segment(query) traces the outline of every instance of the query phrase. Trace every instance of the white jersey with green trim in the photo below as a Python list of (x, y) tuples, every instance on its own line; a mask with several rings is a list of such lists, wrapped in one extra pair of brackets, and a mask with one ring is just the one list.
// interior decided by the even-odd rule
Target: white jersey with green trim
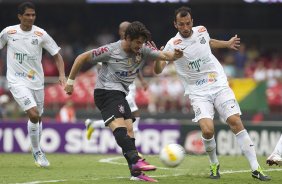
[(33, 25), (31, 31), (23, 31), (20, 27), (20, 25), (13, 25), (5, 28), (0, 34), (0, 50), (7, 44), (7, 76), (8, 84), (17, 85), (23, 85), (28, 87), (28, 88), (36, 90), (44, 88), (44, 75), (41, 61), (42, 59), (42, 48), (46, 49), (52, 56), (58, 53), (60, 49), (53, 39), (49, 36), (47, 32), (42, 29), (38, 27)]
[(137, 75), (140, 71), (146, 61), (152, 61), (156, 59), (160, 52), (154, 48), (144, 44), (143, 46), (137, 54), (133, 53), (129, 54), (124, 51), (121, 45), (122, 40), (117, 42), (111, 43), (107, 45), (92, 50), (92, 58), (93, 62), (102, 62), (102, 66), (99, 72), (98, 78), (96, 84), (95, 89), (118, 90), (128, 94), (129, 89), (129, 85), (132, 84)]
[(164, 49), (165, 51), (169, 50), (171, 51), (177, 48), (183, 50), (184, 54), (180, 59), (174, 61), (175, 67), (185, 89), (185, 94), (189, 95), (192, 94), (197, 94), (208, 93), (208, 90), (219, 89), (219, 87), (228, 86), (227, 78), (224, 72), (223, 68), (215, 56), (212, 54), (210, 44), (209, 45), (210, 38), (208, 33), (205, 27), (202, 26), (192, 27), (193, 33), (189, 38), (184, 38), (178, 33), (172, 38), (168, 41)]

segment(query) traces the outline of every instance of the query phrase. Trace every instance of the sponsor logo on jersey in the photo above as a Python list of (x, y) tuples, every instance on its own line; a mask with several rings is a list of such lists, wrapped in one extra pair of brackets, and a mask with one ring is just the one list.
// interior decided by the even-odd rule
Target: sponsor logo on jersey
[(92, 56), (95, 57), (99, 56), (100, 55), (109, 51), (109, 48), (107, 47), (99, 47), (101, 48), (94, 49), (92, 52)]
[(35, 76), (35, 72), (36, 73), (34, 70), (30, 70), (27, 75), (28, 78), (34, 80)]
[(139, 73), (139, 69), (135, 70), (137, 71), (119, 71), (115, 72), (115, 74), (121, 77), (126, 77), (131, 76), (135, 74)]
[(26, 58), (27, 60), (27, 54), (21, 53), (14, 53), (14, 58), (15, 60), (16, 58), (17, 62), (18, 60), (21, 65), (22, 63)]
[(196, 61), (189, 62), (188, 67), (190, 69), (192, 69), (198, 72), (200, 72), (200, 67), (201, 59), (197, 59), (199, 60), (194, 60)]
[(183, 41), (180, 39), (176, 39), (178, 40), (174, 40), (173, 43), (175, 45), (177, 45), (181, 43)]
[(38, 39), (32, 39), (31, 44), (34, 45), (38, 45)]
[(16, 41), (20, 39), (14, 38), (13, 37), (12, 41)]
[(217, 81), (216, 76), (217, 78), (217, 74), (215, 73), (209, 73), (207, 76), (207, 78), (201, 79), (196, 81), (196, 86), (200, 86), (204, 84), (209, 84), (213, 83)]
[(17, 30), (10, 30), (6, 32), (9, 34), (13, 34), (17, 33)]
[(27, 73), (23, 72), (16, 72), (15, 75), (17, 77), (24, 78), (28, 78), (32, 80), (36, 79), (35, 78), (35, 73), (37, 73), (33, 70), (31, 70)]
[(182, 48), (181, 49), (181, 50), (185, 50), (188, 46), (188, 45)]
[(206, 42), (205, 38), (203, 36), (200, 40), (201, 45), (202, 44), (205, 44)]
[(34, 34), (40, 37), (43, 36), (43, 33), (38, 31), (34, 31)]
[(205, 27), (201, 27), (198, 31), (199, 33), (207, 31), (206, 30), (206, 28)]

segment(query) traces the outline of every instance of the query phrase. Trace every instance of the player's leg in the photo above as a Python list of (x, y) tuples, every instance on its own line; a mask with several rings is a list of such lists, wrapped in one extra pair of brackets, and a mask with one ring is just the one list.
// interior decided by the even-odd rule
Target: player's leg
[[(24, 86), (10, 86), (10, 90), (15, 100), (19, 105), (27, 114), (29, 118), (27, 125), (28, 133), (31, 142), (32, 152), (33, 156), (35, 160), (35, 164), (38, 166), (46, 167), (50, 165), (44, 154), (41, 150), (40, 145), (40, 139), (39, 135), (40, 129), (39, 121), (40, 119), (41, 111), (43, 111), (44, 95), (44, 90), (38, 90), (40, 94), (41, 95), (35, 95), (35, 92)], [(38, 101), (40, 105), (40, 112), (38, 109)]]
[(105, 122), (105, 125), (109, 127), (112, 131), (118, 145), (122, 148), (125, 158), (129, 160), (133, 171), (140, 171), (155, 170), (156, 168), (150, 164), (146, 164), (138, 155), (135, 145), (132, 141), (128, 134), (127, 128), (127, 124), (132, 123), (132, 115), (128, 104), (126, 100), (125, 101), (125, 96), (123, 92), (112, 90), (113, 91), (106, 90), (96, 89), (94, 93), (95, 102), (97, 106), (101, 111), (102, 116)]
[(281, 166), (282, 164), (282, 157), (281, 159), (282, 153), (282, 135), (281, 135), (279, 140), (276, 145), (272, 153), (267, 159), (266, 163), (270, 165), (270, 166), (276, 164), (274, 165), (278, 165)]
[(132, 113), (132, 115), (135, 119), (135, 120), (133, 124), (133, 132), (134, 134), (138, 132), (139, 128), (138, 129), (140, 118), (140, 113), (137, 105), (135, 100), (136, 92), (136, 87), (134, 83), (129, 86), (129, 92), (127, 96), (126, 95), (126, 99), (127, 101), (129, 106)]
[(90, 140), (92, 135), (92, 134), (96, 128), (105, 128), (105, 124), (104, 120), (97, 120), (87, 119), (85, 120), (86, 132), (86, 136), (88, 140)]
[(39, 116), (38, 119), (38, 142), (40, 150), (36, 152), (33, 149), (33, 154), (35, 161), (36, 165), (42, 167), (46, 167), (50, 166), (50, 162), (47, 159), (44, 152), (41, 150), (40, 143), (41, 138), (42, 134), (42, 129), (43, 125), (41, 116), (42, 116), (44, 109), (44, 89), (40, 89), (42, 90), (32, 90), (32, 95), (33, 95), (36, 102), (36, 105)]
[(214, 136), (214, 123), (213, 125), (214, 110), (213, 105), (209, 99), (205, 99), (208, 97), (202, 96), (190, 96), (191, 105), (192, 105), (195, 114), (195, 118), (192, 120), (195, 122), (199, 122), (200, 127), (202, 132), (202, 140), (205, 147), (206, 153), (208, 154), (210, 162), (210, 178), (214, 179), (218, 179), (220, 178), (219, 167), (219, 163), (216, 152), (216, 142)]
[(202, 140), (207, 154), (208, 154), (210, 162), (210, 178), (215, 179), (219, 179), (220, 177), (219, 169), (220, 165), (217, 157), (216, 150), (216, 142), (214, 136), (214, 124), (212, 119), (208, 118), (203, 118), (199, 120), (199, 124), (201, 128), (202, 132)]
[(222, 90), (216, 94), (215, 102), (215, 106), (220, 115), (223, 119), (229, 126), (232, 131), (235, 135), (238, 143), (242, 151), (249, 162), (250, 166), (252, 170), (252, 177), (259, 179), (263, 181), (270, 180), (270, 178), (263, 173), (259, 164), (257, 160), (256, 154), (253, 142), (252, 141), (241, 120), (240, 115), (241, 113), (240, 108), (235, 98), (233, 91), (229, 88)]
[[(150, 164), (143, 159), (142, 160), (142, 156), (138, 151), (138, 155), (140, 159), (139, 158), (138, 163), (134, 164), (132, 162), (124, 151), (123, 150), (123, 154), (127, 161), (131, 176), (130, 180), (147, 181), (152, 182), (156, 182), (158, 181), (144, 174), (141, 170), (137, 169), (137, 170), (133, 168), (140, 167), (151, 167), (150, 170), (155, 170), (155, 166), (149, 166)], [(127, 119), (125, 122), (127, 127), (128, 131), (127, 131), (130, 138), (135, 147), (136, 151), (137, 150), (135, 144), (135, 140), (133, 130), (134, 122), (132, 125), (132, 119)]]

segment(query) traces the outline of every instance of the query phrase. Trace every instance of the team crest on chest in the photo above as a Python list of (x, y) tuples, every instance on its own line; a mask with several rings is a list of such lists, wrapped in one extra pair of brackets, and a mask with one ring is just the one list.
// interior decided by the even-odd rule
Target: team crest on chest
[(34, 45), (38, 45), (38, 39), (32, 39), (31, 44)]
[(124, 114), (125, 113), (125, 109), (123, 105), (118, 105), (118, 109), (120, 113)]
[(202, 44), (205, 44), (206, 42), (205, 38), (203, 36), (200, 40), (201, 45)]

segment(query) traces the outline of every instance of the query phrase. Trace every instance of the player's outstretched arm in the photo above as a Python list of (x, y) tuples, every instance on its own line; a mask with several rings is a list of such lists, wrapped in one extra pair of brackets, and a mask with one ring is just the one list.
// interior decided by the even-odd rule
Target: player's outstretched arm
[(71, 70), (70, 74), (67, 81), (66, 86), (64, 90), (65, 90), (67, 94), (71, 95), (73, 91), (73, 87), (75, 78), (78, 73), (80, 69), (83, 65), (84, 63), (91, 60), (92, 56), (92, 51), (88, 51), (81, 54), (76, 58), (72, 67)]
[(213, 39), (210, 39), (210, 43), (209, 41), (211, 48), (215, 49), (213, 48), (227, 48), (235, 50), (239, 50), (238, 49), (240, 46), (240, 39), (236, 34), (235, 36), (230, 39), (231, 40), (225, 41)]
[(66, 83), (65, 71), (64, 66), (64, 62), (62, 57), (60, 53), (57, 53), (57, 54), (53, 56), (56, 63), (57, 68), (59, 72), (59, 84), (64, 87), (65, 87)]

